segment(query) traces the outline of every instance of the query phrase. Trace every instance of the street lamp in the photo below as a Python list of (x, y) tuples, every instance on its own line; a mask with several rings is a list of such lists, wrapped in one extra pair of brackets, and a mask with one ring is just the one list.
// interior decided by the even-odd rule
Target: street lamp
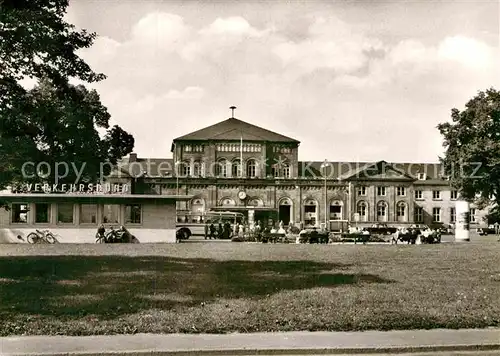
[(325, 193), (324, 200), (324, 208), (325, 213), (324, 218), (325, 230), (327, 230), (327, 214), (328, 216), (327, 207), (327, 179), (326, 168), (330, 166), (330, 163), (325, 159), (324, 163), (322, 163), (321, 168), (323, 169), (324, 183), (324, 189)]
[[(176, 195), (179, 196), (179, 172), (178, 167), (181, 163), (180, 161), (176, 161), (175, 164), (176, 185)], [(180, 207), (178, 203), (178, 199), (176, 197), (176, 212), (180, 210)]]
[(179, 171), (178, 167), (181, 163), (180, 161), (176, 161), (175, 164), (176, 181), (176, 195), (179, 195)]

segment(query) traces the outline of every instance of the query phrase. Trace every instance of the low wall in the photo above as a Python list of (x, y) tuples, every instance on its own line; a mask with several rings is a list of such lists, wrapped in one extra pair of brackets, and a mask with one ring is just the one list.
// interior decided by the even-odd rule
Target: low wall
[[(53, 228), (49, 230), (56, 236), (57, 243), (95, 243), (96, 228)], [(136, 237), (136, 243), (176, 243), (175, 233), (175, 229), (149, 229), (143, 228), (137, 229), (131, 228), (127, 230)], [(27, 243), (26, 238), (28, 234), (35, 230), (32, 228), (0, 228), (0, 243)]]

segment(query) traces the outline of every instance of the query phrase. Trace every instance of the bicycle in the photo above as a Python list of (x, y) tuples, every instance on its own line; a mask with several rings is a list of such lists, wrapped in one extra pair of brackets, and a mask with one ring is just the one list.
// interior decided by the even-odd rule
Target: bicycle
[(27, 239), (28, 243), (32, 244), (39, 243), (48, 243), (52, 244), (56, 242), (56, 238), (55, 237), (49, 230), (43, 230), (43, 231), (36, 229), (35, 232), (30, 232), (32, 233), (28, 234)]

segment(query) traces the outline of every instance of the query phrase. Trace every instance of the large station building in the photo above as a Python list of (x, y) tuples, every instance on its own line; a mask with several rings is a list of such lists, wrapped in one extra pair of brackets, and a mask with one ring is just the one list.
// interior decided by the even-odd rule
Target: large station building
[[(290, 224), (320, 227), (324, 224), (335, 231), (346, 222), (363, 226), (381, 222), (393, 225), (425, 224), (433, 226), (447, 226), (454, 223), (456, 218), (455, 203), (458, 197), (439, 163), (337, 162), (318, 161), (310, 162), (299, 161), (299, 141), (248, 123), (233, 117), (216, 124), (174, 139), (171, 147), (172, 159), (142, 158), (133, 153), (121, 161), (116, 170), (107, 178), (110, 183), (130, 184), (133, 194), (183, 195), (192, 196), (190, 200), (177, 202), (178, 219), (188, 218), (189, 212), (199, 213), (216, 210), (243, 212), (250, 220), (266, 223), (282, 221), (286, 225)], [(472, 206), (470, 214), (471, 228), (484, 222), (485, 211), (480, 211)]]

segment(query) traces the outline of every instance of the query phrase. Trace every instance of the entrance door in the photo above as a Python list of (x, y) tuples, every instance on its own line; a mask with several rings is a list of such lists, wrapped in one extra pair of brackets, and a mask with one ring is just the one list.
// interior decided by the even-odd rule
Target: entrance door
[(291, 211), (291, 206), (289, 205), (280, 205), (279, 208), (279, 220), (282, 221), (285, 226), (289, 224), (290, 223)]
[(330, 205), (330, 215), (329, 220), (340, 220), (342, 217), (342, 206), (340, 205)]

